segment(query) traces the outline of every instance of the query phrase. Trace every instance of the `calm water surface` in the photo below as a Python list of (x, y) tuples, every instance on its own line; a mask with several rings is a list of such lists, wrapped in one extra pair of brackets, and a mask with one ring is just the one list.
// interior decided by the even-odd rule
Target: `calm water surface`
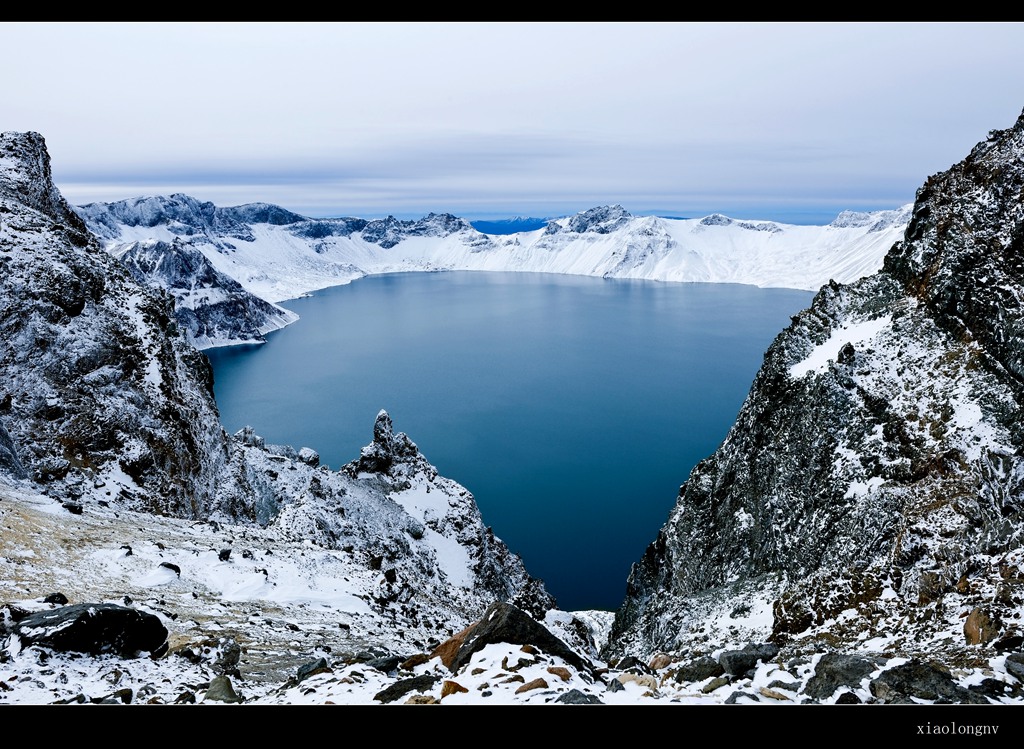
[(225, 427), (231, 432), (249, 423), (269, 442), (313, 447), (333, 469), (357, 457), (360, 447), (371, 441), (374, 417), (384, 407), (441, 473), (465, 485), (475, 495), (485, 520), (567, 609), (618, 607), (629, 570), (655, 536), (694, 464), (715, 450), (732, 424), (769, 343), (812, 298), (811, 292), (713, 284), (676, 284), (541, 274), (450, 272), (375, 276), (286, 303), (302, 320), (270, 336), (267, 345), (208, 350), (215, 369), (217, 398)]

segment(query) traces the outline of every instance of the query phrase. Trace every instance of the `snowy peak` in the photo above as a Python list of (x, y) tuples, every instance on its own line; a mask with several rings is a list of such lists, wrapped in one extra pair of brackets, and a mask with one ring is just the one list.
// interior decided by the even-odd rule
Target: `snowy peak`
[(705, 217), (699, 221), (702, 226), (728, 226), (734, 223), (732, 219), (722, 214), (715, 213)]
[(190, 196), (178, 193), (170, 196), (140, 197), (109, 203), (95, 203), (78, 207), (78, 212), (97, 235), (108, 240), (116, 240), (122, 238), (122, 227), (164, 227), (171, 235), (184, 237), (203, 236), (216, 243), (218, 236), (228, 236), (236, 239), (251, 240), (251, 233), (246, 225), (227, 214), (219, 213), (214, 203), (200, 201)]
[(554, 234), (564, 231), (580, 234), (588, 233), (603, 234), (608, 234), (622, 228), (634, 217), (620, 205), (595, 207), (579, 213), (567, 219), (563, 219), (549, 223), (545, 233)]
[(708, 216), (700, 220), (699, 225), (703, 227), (722, 227), (735, 226), (742, 229), (751, 231), (772, 232), (780, 232), (784, 230), (773, 222), (764, 222), (738, 221), (722, 214), (715, 213)]
[(98, 236), (110, 241), (116, 241), (124, 236), (123, 227), (152, 228), (160, 227), (171, 235), (189, 238), (201, 238), (222, 250), (235, 248), (230, 239), (253, 242), (252, 224), (265, 224), (275, 226), (288, 226), (305, 222), (306, 218), (278, 206), (266, 203), (254, 203), (231, 207), (218, 207), (210, 202), (179, 193), (169, 196), (138, 197), (110, 203), (95, 203), (77, 207), (78, 213)]
[(231, 207), (219, 208), (215, 210), (219, 216), (242, 223), (253, 224), (268, 224), (277, 226), (293, 224), (309, 220), (304, 217), (273, 204), (260, 202)]
[(879, 231), (896, 226), (906, 225), (910, 220), (913, 204), (907, 204), (898, 209), (887, 211), (861, 212), (851, 211), (843, 211), (828, 225), (834, 228), (868, 227), (871, 232)]
[(49, 156), (44, 139), (38, 132), (5, 132), (0, 135), (0, 191), (7, 194), (22, 204), (43, 213), (55, 221), (65, 224), (79, 231), (86, 231), (85, 226), (53, 184)]
[(449, 213), (440, 214), (430, 213), (426, 217), (416, 220), (401, 221), (392, 216), (368, 222), (360, 234), (364, 240), (378, 245), (386, 249), (392, 248), (405, 239), (411, 237), (444, 237), (459, 233), (479, 234), (468, 222)]

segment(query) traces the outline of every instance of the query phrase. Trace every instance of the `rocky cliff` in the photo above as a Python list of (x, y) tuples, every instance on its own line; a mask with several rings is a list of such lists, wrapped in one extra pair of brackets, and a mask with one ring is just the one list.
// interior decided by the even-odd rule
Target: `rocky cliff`
[(882, 271), (849, 285), (830, 283), (772, 344), (735, 423), (721, 447), (692, 471), (665, 526), (630, 574), (625, 602), (616, 617), (610, 654), (686, 648), (707, 637), (747, 635), (832, 648), (870, 645), (880, 651), (935, 653), (967, 644), (1019, 650), (1024, 579), (1021, 549), (1024, 504), (1022, 295), (1024, 288), (1024, 116), (1010, 130), (992, 132), (962, 163), (929, 179), (919, 191), (905, 238), (889, 251)]
[(12, 450), (26, 471), (52, 496), (75, 502), (99, 489), (139, 508), (202, 517), (216, 511), (245, 514), (245, 507), (236, 507), (216, 489), (228, 456), (212, 393), (212, 371), (204, 358), (176, 334), (171, 302), (141, 289), (124, 267), (107, 254), (51, 183), (49, 158), (41, 135), (6, 133), (0, 139), (0, 418), (11, 436)]

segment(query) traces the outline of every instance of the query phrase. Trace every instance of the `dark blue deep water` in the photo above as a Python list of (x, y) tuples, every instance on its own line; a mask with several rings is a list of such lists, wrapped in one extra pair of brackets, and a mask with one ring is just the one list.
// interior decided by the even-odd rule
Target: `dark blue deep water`
[(249, 423), (269, 442), (313, 447), (333, 469), (353, 459), (371, 439), (374, 417), (384, 407), (441, 473), (465, 485), (475, 496), (485, 520), (567, 609), (618, 607), (629, 570), (655, 536), (694, 464), (715, 450), (732, 424), (769, 343), (812, 298), (810, 292), (712, 284), (678, 284), (538, 274), (452, 272), (374, 276), (286, 303), (302, 320), (270, 336), (267, 344), (207, 351), (215, 368), (217, 398), (225, 427), (231, 432)]

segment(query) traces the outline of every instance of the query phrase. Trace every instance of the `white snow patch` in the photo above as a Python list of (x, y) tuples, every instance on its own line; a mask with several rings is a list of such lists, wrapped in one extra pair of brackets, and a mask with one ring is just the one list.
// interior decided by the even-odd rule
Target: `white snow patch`
[(844, 499), (866, 496), (885, 484), (885, 480), (881, 477), (873, 477), (865, 481), (861, 481), (855, 480), (851, 482), (847, 491), (844, 496)]
[(473, 586), (472, 560), (467, 548), (459, 543), (457, 539), (443, 535), (429, 527), (426, 523), (435, 515), (442, 515), (448, 510), (448, 496), (443, 492), (437, 490), (430, 492), (426, 483), (407, 490), (390, 495), (406, 512), (425, 526), (422, 540), (434, 549), (438, 566), (450, 584), (469, 589)]
[(804, 360), (795, 364), (790, 367), (790, 373), (792, 377), (799, 378), (810, 372), (825, 372), (830, 362), (836, 360), (842, 348), (848, 343), (856, 345), (869, 341), (892, 323), (892, 314), (856, 323), (848, 323), (834, 330), (827, 340), (813, 349)]

